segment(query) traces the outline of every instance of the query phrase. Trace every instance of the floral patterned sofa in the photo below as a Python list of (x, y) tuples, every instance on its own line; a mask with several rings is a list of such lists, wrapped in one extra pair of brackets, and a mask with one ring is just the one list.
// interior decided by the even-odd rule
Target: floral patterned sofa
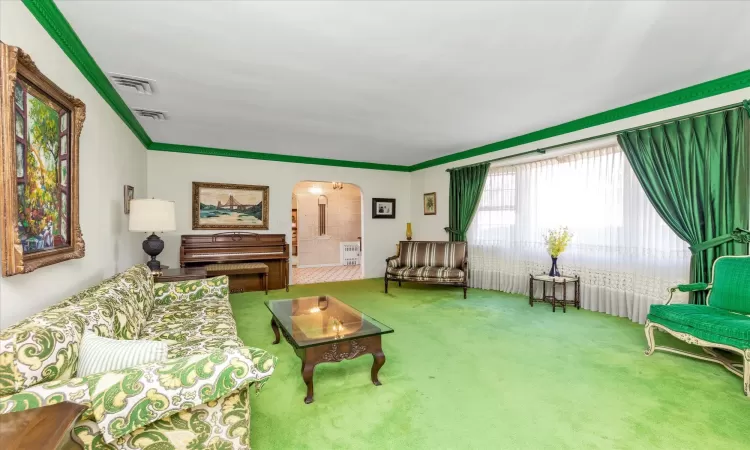
[[(146, 265), (138, 265), (103, 282), (46, 309), (0, 332), (0, 413), (20, 411), (69, 400), (89, 407), (74, 428), (74, 438), (86, 449), (249, 449), (250, 417), (249, 393), (251, 384), (258, 390), (273, 372), (276, 358), (263, 350), (246, 347), (238, 337), (228, 298), (228, 278), (220, 277), (205, 280), (155, 284)], [(102, 336), (120, 339), (170, 340), (169, 361), (76, 378), (79, 343), (84, 330), (91, 330)]]

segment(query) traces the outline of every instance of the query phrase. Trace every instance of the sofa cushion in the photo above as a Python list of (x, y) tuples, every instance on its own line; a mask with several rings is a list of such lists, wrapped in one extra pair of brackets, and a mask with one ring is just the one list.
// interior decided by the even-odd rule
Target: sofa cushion
[(416, 281), (443, 281), (462, 282), (464, 279), (464, 271), (457, 268), (453, 268), (429, 266), (411, 268), (409, 267), (387, 267), (388, 274), (398, 278), (415, 280)]
[(79, 353), (79, 345), (81, 338), (81, 331), (74, 323), (65, 321), (45, 322), (40, 320), (40, 323), (31, 323), (21, 327), (12, 327), (3, 331), (0, 335), (0, 395), (12, 394), (34, 385), (49, 381), (70, 379), (75, 374)]
[(708, 302), (710, 306), (745, 314), (750, 314), (750, 256), (726, 256), (718, 258), (715, 262), (713, 267), (712, 284), (713, 286), (709, 294)]
[(162, 342), (150, 340), (124, 340), (101, 337), (92, 332), (86, 331), (81, 340), (77, 370), (77, 377), (84, 377), (98, 373), (118, 370), (146, 363), (162, 361), (167, 358), (168, 346), (166, 342)]
[(455, 268), (459, 268), (463, 267), (464, 259), (466, 252), (466, 242), (439, 242), (403, 241), (400, 243), (399, 256), (399, 266), (413, 268), (418, 267), (429, 266)]
[(680, 304), (672, 305), (652, 305), (648, 317), (650, 321), (661, 324), (675, 331), (686, 333), (706, 341), (744, 348), (750, 348), (750, 316), (734, 313), (718, 308), (702, 305)]
[(139, 337), (142, 328), (154, 305), (153, 286), (153, 281), (150, 270), (144, 265), (137, 265), (79, 293), (65, 300), (72, 315), (67, 319), (79, 323), (81, 331), (89, 330), (103, 337), (122, 339), (135, 339)]
[(115, 277), (116, 282), (132, 293), (136, 306), (142, 313), (144, 319), (147, 319), (150, 315), (155, 303), (154, 288), (154, 279), (151, 271), (145, 264), (141, 264), (132, 267)]
[[(229, 302), (225, 300), (218, 300), (175, 303), (170, 305), (157, 305), (142, 332), (142, 338), (157, 340), (171, 340), (179, 343), (205, 340), (212, 345), (200, 345), (199, 347), (204, 349), (225, 347), (219, 343), (227, 339), (241, 343), (237, 337), (236, 325)], [(213, 347), (214, 343), (218, 347)]]
[(229, 290), (227, 276), (219, 276), (206, 279), (177, 282), (155, 283), (154, 288), (155, 303), (158, 305), (165, 305), (186, 302), (205, 302), (217, 300), (222, 301), (228, 301)]
[(80, 314), (80, 319), (84, 324), (85, 329), (95, 332), (100, 336), (121, 339), (135, 339), (139, 337), (142, 328), (146, 320), (143, 312), (138, 307), (134, 293), (128, 290), (128, 286), (123, 286), (113, 282), (109, 282), (102, 285), (77, 304), (70, 306)]
[(190, 338), (184, 341), (180, 341), (170, 344), (168, 348), (168, 358), (172, 359), (175, 358), (209, 352), (220, 349), (244, 347), (244, 344), (238, 336), (234, 335), (217, 336)]

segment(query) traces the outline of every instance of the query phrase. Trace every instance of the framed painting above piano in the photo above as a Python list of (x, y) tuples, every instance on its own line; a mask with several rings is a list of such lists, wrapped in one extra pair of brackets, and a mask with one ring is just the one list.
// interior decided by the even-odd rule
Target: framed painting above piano
[[(288, 288), (289, 272), (289, 246), (286, 241), (286, 234), (260, 234), (249, 232), (226, 232), (222, 233), (194, 235), (181, 235), (180, 268), (201, 267), (213, 264), (248, 263), (254, 262), (267, 264), (268, 268), (268, 289), (284, 289)], [(230, 292), (258, 291), (263, 290), (262, 278), (257, 276), (230, 275)]]
[(232, 229), (243, 230), (269, 230), (269, 186), (263, 186), (217, 183), (193, 182), (193, 229), (222, 230)]

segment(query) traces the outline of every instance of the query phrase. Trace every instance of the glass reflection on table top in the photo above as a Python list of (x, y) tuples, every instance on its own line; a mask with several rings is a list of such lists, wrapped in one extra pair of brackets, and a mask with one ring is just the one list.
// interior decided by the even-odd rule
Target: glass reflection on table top
[(394, 330), (362, 312), (331, 296), (315, 296), (281, 300), (267, 300), (265, 303), (286, 336), (290, 338), (295, 346), (301, 348), (347, 340), (390, 333)]

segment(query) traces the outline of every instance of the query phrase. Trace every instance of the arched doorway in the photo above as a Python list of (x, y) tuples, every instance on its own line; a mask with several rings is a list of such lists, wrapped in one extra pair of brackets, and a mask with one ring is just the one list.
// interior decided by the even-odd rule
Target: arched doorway
[(292, 284), (304, 284), (361, 279), (363, 275), (362, 254), (362, 194), (360, 188), (354, 184), (328, 181), (301, 181), (293, 188), (292, 199)]

